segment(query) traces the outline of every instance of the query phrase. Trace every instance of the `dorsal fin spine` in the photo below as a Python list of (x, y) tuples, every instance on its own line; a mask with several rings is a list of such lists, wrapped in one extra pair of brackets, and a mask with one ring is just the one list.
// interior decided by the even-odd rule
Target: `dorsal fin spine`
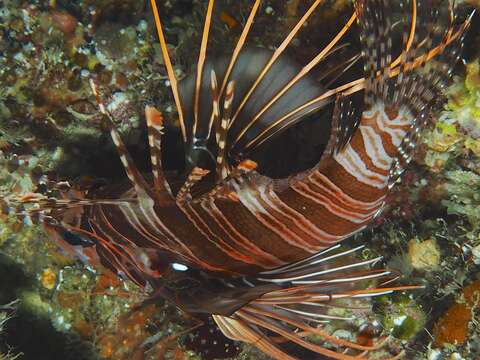
[(173, 66), (171, 62), (165, 37), (163, 31), (163, 29), (159, 14), (158, 8), (156, 4), (156, 0), (150, 0), (151, 5), (161, 49), (163, 58), (172, 90), (178, 114), (182, 138), (185, 143), (187, 142), (187, 133), (185, 125), (182, 103), (180, 95), (178, 88), (178, 83)]
[(207, 10), (202, 37), (202, 39), (197, 66), (196, 80), (195, 84), (194, 101), (194, 121), (193, 125), (192, 134), (193, 138), (195, 138), (197, 134), (197, 130), (199, 126), (201, 88), (202, 81), (203, 75), (203, 71), (205, 63), (210, 29), (212, 20), (212, 14), (215, 1), (213, 0), (209, 0)]

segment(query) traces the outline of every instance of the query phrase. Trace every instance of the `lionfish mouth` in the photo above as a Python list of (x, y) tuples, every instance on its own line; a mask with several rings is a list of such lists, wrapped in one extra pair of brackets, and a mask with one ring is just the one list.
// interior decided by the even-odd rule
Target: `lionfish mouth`
[[(285, 55), (286, 49), (321, 5), (321, 0), (315, 0), (274, 52), (245, 46), (262, 1), (255, 0), (231, 56), (212, 60), (207, 59), (208, 43), (214, 10), (214, 0), (208, 2), (196, 72), (180, 82), (175, 74), (156, 2), (151, 0), (160, 45), (178, 115), (178, 122), (185, 153), (185, 180), (178, 187), (164, 175), (161, 149), (164, 124), (162, 113), (150, 105), (145, 108), (152, 173), (146, 177), (137, 167), (125, 146), (95, 81), (91, 79), (91, 85), (130, 184), (128, 189), (116, 190), (109, 186), (78, 196), (59, 199), (33, 194), (16, 199), (17, 204), (33, 203), (37, 206), (27, 214), (37, 216), (62, 245), (88, 261), (166, 297), (188, 312), (211, 314), (226, 337), (253, 344), (268, 355), (280, 360), (324, 356), (334, 359), (361, 359), (386, 344), (382, 339), (375, 345), (361, 344), (330, 335), (323, 324), (330, 321), (350, 322), (368, 308), (367, 298), (418, 287), (391, 285), (398, 276), (375, 266), (381, 258), (356, 260), (359, 248), (344, 250), (337, 243), (366, 228), (382, 210), (389, 191), (410, 161), (421, 129), (428, 123), (459, 57), (464, 36), (471, 18), (459, 25), (455, 23), (454, 8), (451, 4), (402, 0), (393, 5), (385, 0), (356, 0), (354, 12), (333, 39), (304, 66), (299, 66)], [(317, 128), (324, 149), (313, 166), (289, 177), (273, 179), (256, 171), (258, 165), (251, 157), (261, 146), (307, 118), (318, 123), (317, 112), (333, 101), (334, 105), (331, 121)], [(334, 80), (362, 58), (365, 77), (338, 86), (319, 82), (312, 74), (313, 69), (347, 45), (340, 43), (357, 21), (362, 52), (343, 61), (328, 74)], [(362, 89), (364, 98), (363, 110), (359, 110), (350, 98)], [(335, 316), (335, 309), (350, 310), (351, 315)], [(394, 49), (394, 41), (402, 44), (397, 54)]]

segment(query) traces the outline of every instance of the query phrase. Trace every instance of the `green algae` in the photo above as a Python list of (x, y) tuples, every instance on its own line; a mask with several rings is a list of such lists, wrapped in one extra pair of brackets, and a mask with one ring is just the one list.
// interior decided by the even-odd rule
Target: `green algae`
[(390, 297), (383, 297), (379, 299), (376, 305), (381, 308), (384, 315), (381, 321), (384, 328), (395, 338), (403, 340), (408, 340), (416, 336), (423, 328), (426, 322), (427, 316), (419, 304), (409, 295), (402, 293), (398, 293)]
[(445, 175), (447, 182), (445, 188), (447, 194), (446, 199), (441, 202), (446, 207), (449, 214), (453, 214), (466, 217), (474, 228), (480, 224), (480, 176), (473, 172), (459, 170), (447, 172)]

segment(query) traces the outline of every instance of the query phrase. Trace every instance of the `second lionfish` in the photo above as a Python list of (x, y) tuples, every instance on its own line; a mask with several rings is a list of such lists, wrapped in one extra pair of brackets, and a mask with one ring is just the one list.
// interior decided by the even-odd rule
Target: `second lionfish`
[[(172, 176), (162, 170), (161, 138), (164, 130), (162, 113), (151, 106), (145, 108), (152, 173), (146, 176), (138, 170), (120, 136), (94, 81), (92, 87), (130, 183), (87, 191), (76, 197), (53, 198), (37, 194), (24, 195), (20, 201), (38, 205), (29, 212), (38, 216), (55, 239), (94, 265), (100, 265), (173, 302), (187, 312), (211, 314), (226, 337), (251, 343), (275, 359), (313, 358), (323, 356), (335, 359), (363, 358), (381, 345), (360, 344), (333, 336), (322, 327), (322, 322), (339, 318), (328, 313), (342, 299), (359, 299), (388, 293), (399, 288), (389, 286), (393, 277), (388, 271), (372, 267), (379, 259), (358, 261), (351, 255), (359, 249), (340, 250), (338, 242), (365, 228), (381, 212), (388, 192), (410, 160), (420, 131), (435, 114), (441, 94), (459, 57), (463, 37), (470, 21), (457, 25), (453, 7), (448, 2), (401, 0), (394, 5), (385, 0), (356, 0), (353, 14), (333, 40), (302, 68), (283, 53), (320, 4), (320, 0), (314, 1), (275, 51), (244, 47), (261, 4), (260, 0), (254, 1), (231, 57), (207, 60), (207, 48), (215, 1), (209, 0), (197, 67), (192, 75), (181, 81), (176, 78), (156, 3), (151, 0), (163, 56), (176, 106), (185, 155), (183, 176)], [(310, 169), (283, 179), (275, 179), (262, 175), (251, 155), (255, 150), (287, 129), (327, 107), (335, 99), (328, 141), (319, 162)], [(336, 51), (342, 38), (356, 22), (359, 28), (364, 78), (333, 89), (325, 89), (310, 71)], [(364, 92), (363, 111), (355, 111), (349, 96), (362, 88)], [(360, 58), (355, 57), (341, 65), (347, 67)]]

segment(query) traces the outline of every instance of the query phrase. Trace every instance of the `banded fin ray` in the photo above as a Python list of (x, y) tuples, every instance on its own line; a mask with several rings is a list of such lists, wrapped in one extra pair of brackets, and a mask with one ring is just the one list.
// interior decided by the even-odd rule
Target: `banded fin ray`
[(152, 170), (153, 180), (157, 195), (161, 197), (163, 202), (169, 202), (173, 200), (172, 192), (169, 184), (164, 175), (162, 164), (162, 159), (161, 140), (164, 130), (162, 113), (155, 108), (147, 105), (145, 108), (145, 115), (147, 126), (148, 136), (148, 140), (150, 148), (150, 155)]
[[(334, 98), (340, 94), (344, 96), (349, 96), (365, 89), (366, 85), (366, 78), (360, 78), (332, 89), (327, 90), (319, 96), (297, 107), (293, 110), (277, 120), (275, 123), (280, 123), (285, 119), (299, 114), (307, 108), (326, 101), (331, 102)], [(403, 55), (399, 55), (390, 65), (391, 68), (390, 77), (394, 78), (398, 76), (402, 76), (401, 63)], [(458, 40), (465, 31), (461, 28), (451, 33), (447, 34), (446, 44), (448, 45)], [(415, 21), (413, 21), (408, 28), (408, 39), (406, 48), (407, 52), (411, 47), (413, 42), (415, 30)], [(441, 53), (442, 49), (442, 43), (429, 50), (425, 62), (433, 59)], [(423, 62), (422, 57), (417, 57), (412, 62), (410, 68), (412, 69), (418, 67)], [(416, 1), (412, 0), (412, 19), (416, 19)], [(471, 21), (467, 20), (464, 24), (465, 25)]]
[[(372, 345), (360, 344), (333, 336), (323, 328), (324, 323), (339, 321), (349, 322), (353, 319), (348, 316), (338, 316), (330, 311), (337, 306), (348, 311), (348, 307), (357, 312), (368, 311), (368, 299), (398, 291), (419, 288), (415, 286), (406, 286), (390, 287), (389, 284), (395, 276), (383, 269), (374, 269), (370, 266), (379, 260), (361, 261), (355, 260), (352, 255), (359, 252), (363, 247), (340, 251), (340, 246), (335, 246), (298, 262), (260, 273), (255, 279), (249, 279), (253, 286), (272, 282), (281, 287), (281, 289), (270, 291), (239, 309), (229, 316), (221, 315), (212, 316), (226, 337), (237, 340), (253, 343), (264, 352), (277, 359), (297, 359), (295, 347), (303, 354), (299, 349), (310, 351), (312, 356), (319, 354), (340, 360), (363, 359), (370, 352), (380, 349), (384, 344), (385, 338), (380, 338)], [(306, 283), (296, 282), (290, 278), (295, 277), (311, 277), (314, 281)], [(310, 336), (318, 336), (323, 342), (312, 341)], [(318, 275), (320, 269), (324, 273)]]
[(156, 0), (150, 0), (151, 5), (157, 32), (161, 48), (163, 58), (172, 90), (176, 107), (178, 114), (178, 118), (180, 126), (183, 141), (186, 143), (187, 139), (187, 131), (184, 119), (184, 113), (181, 96), (178, 89), (178, 83), (173, 66), (171, 62), (170, 56), (168, 52), (168, 48), (164, 34), (159, 12), (156, 2)]
[[(397, 144), (397, 154), (394, 158), (389, 177), (389, 188), (395, 183), (412, 158), (421, 130), (428, 124), (433, 110), (438, 109), (441, 103), (442, 91), (449, 82), (454, 65), (458, 61), (465, 33), (470, 23), (470, 18), (459, 26), (455, 26), (453, 17), (440, 12), (444, 9), (435, 7), (433, 2), (427, 1), (418, 4), (412, 1), (415, 10), (409, 16), (403, 15), (403, 49), (398, 62), (399, 73), (396, 79), (392, 78), (391, 57), (391, 24), (388, 20), (391, 16), (387, 13), (391, 8), (382, 0), (370, 2), (364, 1), (356, 1), (356, 8), (361, 26), (361, 40), (363, 44), (365, 63), (365, 70), (367, 74), (366, 87), (366, 107), (379, 110), (379, 104), (383, 104), (385, 113), (377, 116), (377, 125), (388, 130), (395, 121), (410, 119), (410, 126), (401, 142)], [(425, 67), (432, 49), (439, 49), (440, 54)], [(453, 15), (452, 3), (446, 8)], [(449, 24), (441, 24), (445, 19), (449, 19)], [(406, 1), (399, 4), (404, 7), (408, 6)], [(415, 36), (412, 36), (412, 27), (415, 31)], [(419, 19), (428, 19), (428, 21), (419, 21)], [(384, 120), (379, 120), (383, 116)]]
[[(302, 94), (305, 85), (301, 83), (310, 80), (308, 75), (313, 68), (317, 66), (328, 57), (335, 53), (337, 44), (339, 43), (356, 20), (356, 15), (354, 12), (344, 25), (327, 45), (308, 63), (291, 76), (289, 81), (285, 82), (260, 108), (252, 112), (251, 119), (247, 122), (233, 139), (232, 148), (231, 152), (234, 154), (241, 152), (247, 154), (264, 142), (298, 122), (304, 116), (316, 112), (325, 106), (329, 101), (321, 101), (314, 103), (310, 101), (316, 97), (314, 93), (308, 94), (308, 97)], [(327, 91), (323, 86), (317, 82), (316, 85), (319, 97)], [(288, 106), (282, 105), (285, 101), (289, 101)], [(232, 125), (235, 132), (235, 121)], [(259, 128), (256, 132), (250, 129)]]
[[(312, 113), (324, 107), (328, 102), (319, 103), (298, 112), (294, 116), (285, 118), (284, 115), (308, 101), (322, 94), (325, 90), (320, 83), (307, 76), (312, 68), (345, 46), (337, 44), (353, 23), (356, 15), (352, 15), (343, 29), (305, 67), (299, 67), (282, 53), (322, 1), (316, 0), (309, 7), (306, 12), (274, 53), (260, 49), (244, 49), (244, 44), (260, 3), (255, 0), (243, 31), (231, 57), (223, 58), (213, 62), (206, 59), (195, 76), (190, 76), (180, 82), (179, 86), (185, 118), (186, 127), (196, 129), (195, 133), (190, 136), (188, 142), (193, 144), (193, 148), (187, 148), (187, 152), (194, 152), (196, 148), (203, 148), (211, 153), (212, 160), (216, 155), (215, 149), (208, 149), (214, 115), (211, 106), (197, 105), (199, 97), (201, 105), (215, 102), (210, 90), (210, 74), (214, 70), (219, 84), (218, 102), (223, 102), (224, 90), (228, 82), (236, 81), (235, 97), (232, 107), (232, 121), (228, 131), (226, 154), (231, 164), (247, 158), (245, 143), (258, 142), (263, 143), (298, 122), (304, 115)], [(196, 166), (205, 167), (205, 155), (201, 155), (203, 160), (187, 155), (187, 162), (192, 167)], [(207, 11), (207, 21), (211, 21), (210, 6)], [(205, 48), (206, 34), (202, 38), (202, 49)], [(239, 138), (243, 138), (241, 144), (235, 144)], [(249, 148), (248, 152), (252, 152), (257, 145)], [(208, 166), (212, 171), (215, 166)], [(354, 60), (348, 62), (353, 64)]]
[[(456, 17), (452, 18), (446, 32), (442, 34), (438, 33), (436, 37), (441, 36), (439, 46), (444, 48), (443, 52), (425, 68), (422, 83), (413, 86), (417, 86), (424, 89), (422, 94), (418, 94), (420, 101), (426, 105), (430, 103), (432, 109), (428, 112), (421, 112), (415, 125), (400, 146), (400, 152), (401, 156), (396, 160), (394, 165), (391, 170), (389, 187), (393, 186), (411, 161), (420, 135), (423, 130), (431, 119), (432, 112), (441, 108), (443, 101), (436, 101), (436, 99), (441, 98), (447, 86), (451, 83), (452, 75), (455, 65), (459, 61), (460, 55), (464, 45), (464, 39), (467, 31), (471, 23), (473, 12), (462, 25), (455, 26)], [(454, 41), (448, 41), (454, 33), (458, 34)], [(437, 102), (432, 104), (433, 99)]]

